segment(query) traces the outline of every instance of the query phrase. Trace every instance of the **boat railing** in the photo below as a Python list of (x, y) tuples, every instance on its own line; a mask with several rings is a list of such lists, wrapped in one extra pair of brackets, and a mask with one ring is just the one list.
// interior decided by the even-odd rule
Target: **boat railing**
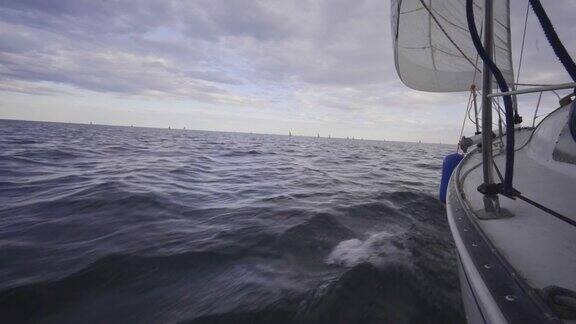
[[(568, 96), (561, 97), (557, 90), (576, 89), (576, 82), (573, 83), (551, 84), (517, 83), (514, 84), (515, 87), (522, 86), (528, 86), (531, 88), (510, 91), (506, 92), (499, 92), (488, 95), (492, 100), (492, 109), (497, 110), (498, 122), (496, 125), (499, 129), (498, 134), (493, 135), (495, 139), (499, 138), (501, 142), (506, 133), (502, 128), (503, 118), (502, 120), (503, 109), (498, 101), (499, 97), (506, 95), (513, 95), (513, 96), (526, 94), (539, 93), (538, 98), (532, 119), (532, 127), (535, 127), (537, 119), (548, 114), (537, 115), (544, 92), (552, 92), (558, 99), (561, 107), (571, 102), (572, 97), (576, 96), (576, 92), (571, 92)], [(473, 84), (470, 89), (471, 93), (466, 114), (470, 113), (473, 106), (474, 108), (474, 120), (468, 115), (468, 119), (476, 126), (476, 131), (475, 136), (467, 137), (460, 135), (460, 139), (458, 146), (463, 152), (467, 152), (467, 149), (472, 146), (477, 145), (482, 141), (480, 129), (481, 129), (479, 120), (481, 120), (478, 109), (476, 109), (476, 92), (478, 91)]]
[(505, 92), (499, 92), (486, 95), (490, 98), (495, 97), (499, 97), (509, 95), (516, 95), (532, 93), (560, 90), (567, 89), (576, 88), (576, 82), (571, 83), (565, 83), (552, 85), (540, 86), (527, 89), (516, 90)]
[(516, 86), (530, 86), (530, 88), (525, 89), (515, 90), (504, 92), (491, 93), (486, 97), (492, 98), (496, 98), (508, 95), (512, 95), (515, 96), (519, 95), (535, 93), (539, 93), (538, 99), (532, 120), (532, 127), (534, 127), (536, 122), (537, 118), (543, 115), (537, 116), (538, 112), (543, 93), (546, 92), (553, 92), (558, 98), (561, 105), (565, 105), (564, 98), (570, 98), (573, 94), (567, 95), (569, 96), (563, 98), (558, 94), (557, 90), (574, 89), (576, 88), (576, 82), (572, 82), (570, 83), (554, 84), (550, 85), (536, 84), (516, 84)]

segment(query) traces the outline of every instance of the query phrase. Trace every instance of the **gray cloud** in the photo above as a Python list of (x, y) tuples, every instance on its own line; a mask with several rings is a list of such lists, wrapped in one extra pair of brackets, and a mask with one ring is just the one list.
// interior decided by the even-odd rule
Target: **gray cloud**
[[(400, 85), (395, 74), (389, 31), (389, 2), (380, 0), (322, 0), (272, 1), (219, 0), (176, 1), (4, 0), (0, 5), (0, 72), (4, 91), (23, 91), (25, 84), (41, 83), (36, 92), (49, 93), (47, 83), (54, 83), (92, 91), (137, 96), (168, 97), (197, 100), (203, 102), (242, 105), (260, 103), (275, 104), (279, 98), (289, 97), (303, 106), (333, 108), (339, 110), (367, 110), (380, 107), (418, 108), (427, 106), (460, 104), (462, 100), (452, 96), (417, 93)], [(545, 79), (566, 77), (541, 36), (527, 44), (522, 75), (526, 81), (541, 82)], [(546, 6), (568, 48), (573, 52), (576, 45), (576, 25), (570, 23), (575, 3), (565, 0)], [(525, 3), (513, 1), (514, 34), (519, 35)], [(535, 19), (531, 16), (530, 35), (541, 35)], [(515, 48), (520, 44), (515, 37)]]
[(241, 76), (257, 83), (258, 79), (280, 82), (294, 81), (315, 84), (349, 85), (381, 82), (390, 70), (384, 59), (389, 58), (382, 30), (386, 21), (370, 23), (383, 16), (378, 11), (386, 11), (387, 5), (373, 5), (377, 1), (341, 2), (301, 1), (296, 2), (266, 1), (163, 1), (38, 1), (4, 1), (0, 8), (3, 31), (0, 35), (0, 60), (3, 76), (16, 80), (57, 82), (95, 91), (127, 93), (132, 94), (149, 90), (181, 94), (183, 85), (207, 92), (216, 91), (219, 84), (240, 85), (243, 81), (233, 76), (237, 64), (244, 64), (247, 71)]

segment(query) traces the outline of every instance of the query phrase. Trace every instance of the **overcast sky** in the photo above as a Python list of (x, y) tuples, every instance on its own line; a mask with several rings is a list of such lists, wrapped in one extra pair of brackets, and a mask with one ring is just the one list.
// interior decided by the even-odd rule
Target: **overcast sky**
[[(458, 136), (467, 98), (467, 93), (437, 94), (414, 91), (404, 86), (397, 77), (394, 66), (389, 17), (390, 3), (386, 0), (188, 0), (95, 1), (91, 0), (0, 0), (0, 118), (163, 127), (183, 127), (195, 129), (284, 134), (348, 136), (377, 139), (455, 143)], [(521, 81), (556, 83), (570, 81), (555, 58), (537, 24), (535, 17), (531, 14)], [(576, 57), (576, 0), (548, 0), (543, 2), (569, 52)], [(518, 50), (527, 0), (512, 0), (513, 46)], [(520, 109), (526, 120), (533, 110), (534, 95), (522, 99)], [(543, 112), (556, 108), (557, 100), (553, 95), (544, 95)]]

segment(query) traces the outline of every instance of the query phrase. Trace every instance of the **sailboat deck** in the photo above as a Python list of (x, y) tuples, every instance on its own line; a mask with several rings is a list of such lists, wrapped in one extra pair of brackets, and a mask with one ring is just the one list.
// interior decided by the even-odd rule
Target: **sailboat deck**
[[(525, 202), (500, 196), (500, 205), (514, 216), (497, 219), (476, 219), (480, 227), (503, 257), (510, 263), (515, 270), (533, 288), (542, 289), (549, 286), (557, 286), (576, 291), (576, 228), (557, 218)], [(568, 217), (575, 219), (576, 203), (576, 173), (572, 171), (576, 166), (547, 159), (545, 163), (534, 157), (533, 152), (524, 145), (531, 138), (532, 130), (526, 129), (516, 132), (517, 148), (524, 147), (516, 152), (515, 166), (514, 187), (527, 197)], [(482, 194), (477, 191), (478, 184), (482, 183), (482, 155), (477, 152), (469, 155), (461, 166), (459, 183), (472, 212), (476, 212), (483, 209)], [(505, 159), (504, 153), (494, 156), (495, 164), (503, 171)]]

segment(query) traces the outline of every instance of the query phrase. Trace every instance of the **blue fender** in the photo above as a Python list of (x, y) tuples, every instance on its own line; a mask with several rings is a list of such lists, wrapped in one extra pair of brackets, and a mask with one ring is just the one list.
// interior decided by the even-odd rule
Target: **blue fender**
[(458, 165), (464, 156), (458, 153), (455, 153), (448, 155), (444, 158), (443, 162), (441, 183), (440, 184), (439, 199), (442, 203), (446, 203), (446, 199), (448, 184), (451, 176), (454, 170)]

